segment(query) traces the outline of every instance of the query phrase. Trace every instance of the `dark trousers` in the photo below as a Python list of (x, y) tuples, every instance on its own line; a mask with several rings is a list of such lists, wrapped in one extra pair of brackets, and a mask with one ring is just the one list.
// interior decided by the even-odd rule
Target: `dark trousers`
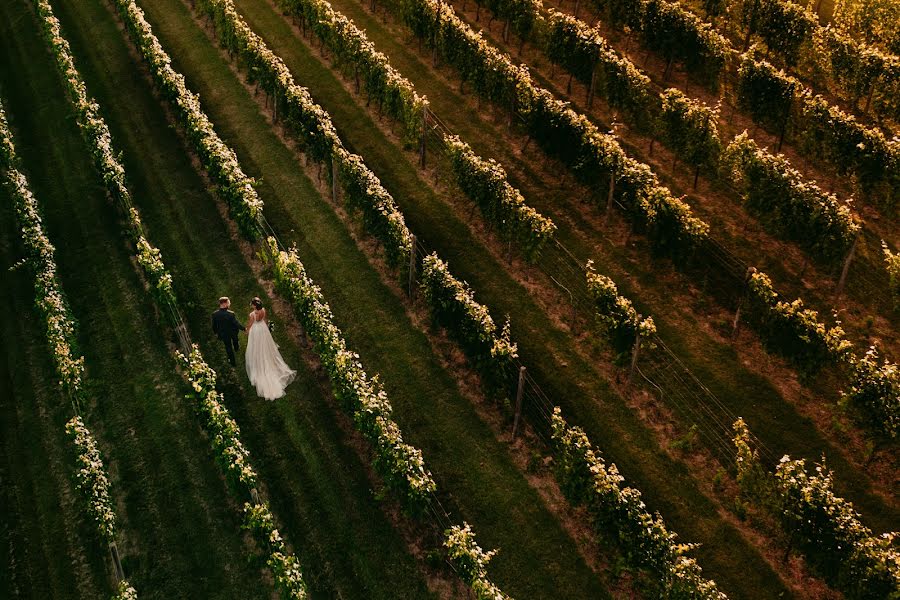
[(223, 344), (224, 343), (229, 362), (233, 367), (236, 364), (235, 359), (235, 352), (240, 350), (238, 337), (234, 336), (233, 338), (228, 338), (222, 339)]

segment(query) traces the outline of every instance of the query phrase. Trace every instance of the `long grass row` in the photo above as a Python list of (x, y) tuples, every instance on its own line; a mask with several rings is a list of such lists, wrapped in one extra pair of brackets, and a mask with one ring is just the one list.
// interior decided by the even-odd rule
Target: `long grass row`
[[(425, 501), (434, 492), (435, 484), (425, 466), (420, 450), (404, 442), (399, 426), (390, 418), (391, 406), (384, 391), (366, 375), (356, 355), (348, 350), (318, 287), (310, 280), (294, 252), (281, 250), (273, 238), (267, 238), (264, 245), (275, 270), (278, 286), (291, 301), (323, 364), (327, 365), (335, 394), (347, 409), (353, 408), (354, 425), (372, 443), (375, 450), (374, 466), (389, 489), (398, 494), (405, 506), (412, 511), (425, 510)], [(162, 85), (174, 95), (169, 102), (188, 104), (212, 130), (212, 124), (202, 111), (197, 97), (186, 88), (183, 77), (171, 68), (171, 60), (154, 34), (142, 11), (133, 0), (117, 0), (117, 6), (142, 55), (150, 65), (155, 79), (170, 82)], [(272, 519), (257, 507), (246, 504), (246, 527), (260, 540), (268, 543), (271, 555), (270, 565), (276, 573), (276, 581), (292, 590), (300, 576), (295, 560), (285, 557), (280, 537), (271, 534)], [(226, 433), (237, 431), (237, 425), (226, 414), (215, 409), (218, 403), (214, 374), (196, 351), (181, 357), (201, 407), (208, 407), (213, 424)], [(294, 102), (294, 118), (302, 117), (310, 109), (323, 118), (315, 120), (316, 129), (310, 133), (313, 140), (337, 139), (326, 113), (294, 84), (285, 67), (277, 70), (287, 99)], [(480, 549), (471, 537), (465, 544), (453, 543), (455, 533), (469, 528), (452, 526), (445, 533), (445, 545), (457, 553), (450, 557), (456, 567), (479, 560)], [(262, 203), (252, 186), (241, 186), (234, 195), (232, 213), (238, 221), (245, 214), (257, 217), (262, 209)], [(481, 598), (501, 600), (507, 597), (487, 579), (485, 569), (460, 571), (464, 579)], [(230, 3), (218, 4), (219, 31), (235, 35), (239, 32), (252, 33)], [(283, 65), (254, 33), (239, 43), (254, 40), (258, 45), (243, 50), (259, 60), (257, 66), (272, 66), (271, 58)], [(231, 464), (232, 479), (245, 487), (255, 482), (255, 474), (244, 459)], [(391, 220), (405, 235), (392, 238), (394, 246), (411, 253), (411, 239), (398, 212), (392, 210)], [(265, 232), (257, 220), (247, 224), (246, 235), (253, 240)], [(203, 141), (188, 129), (196, 151), (202, 155)], [(212, 179), (227, 177), (227, 173), (209, 170)], [(234, 157), (233, 151), (220, 140), (223, 154)], [(268, 68), (260, 68), (260, 77), (268, 77)], [(322, 144), (317, 147), (323, 151), (329, 146)], [(322, 151), (320, 160), (330, 155)], [(241, 170), (235, 158), (234, 168)]]
[[(35, 305), (42, 318), (46, 337), (56, 372), (56, 381), (62, 393), (70, 398), (77, 413), (82, 400), (86, 399), (84, 388), (84, 357), (79, 354), (76, 343), (76, 321), (70, 309), (57, 274), (55, 250), (44, 229), (38, 202), (31, 191), (26, 178), (19, 169), (19, 161), (12, 136), (2, 104), (0, 104), (0, 163), (4, 175), (3, 182), (13, 200), (20, 232), (34, 280)], [(114, 543), (117, 532), (117, 520), (110, 493), (110, 482), (96, 441), (80, 416), (76, 414), (65, 426), (67, 436), (72, 445), (75, 459), (75, 484), (80, 493), (82, 508), (102, 541)], [(124, 580), (119, 583), (118, 594), (136, 598), (136, 591)]]
[[(147, 241), (138, 211), (133, 205), (131, 195), (127, 187), (125, 170), (115, 153), (112, 137), (96, 103), (88, 96), (86, 87), (77, 70), (69, 45), (47, 0), (35, 0), (43, 25), (45, 37), (50, 45), (60, 73), (64, 80), (82, 137), (89, 148), (95, 165), (112, 197), (121, 203), (127, 218), (129, 235), (135, 245), (137, 260), (149, 282), (156, 301), (164, 312), (177, 305), (172, 283), (172, 277), (162, 259), (161, 252)], [(197, 400), (197, 410), (209, 435), (217, 462), (240, 497), (247, 497), (257, 484), (257, 476), (249, 462), (249, 453), (241, 442), (239, 428), (219, 399), (214, 389), (216, 375), (204, 363), (198, 349), (195, 345), (189, 358), (179, 354), (187, 368), (188, 377)], [(306, 593), (296, 557), (282, 545), (267, 542), (260, 545), (268, 550), (267, 563), (272, 570), (279, 590), (286, 598), (304, 598)], [(253, 510), (267, 512), (267, 505), (260, 505)], [(290, 577), (283, 576), (287, 572), (292, 573)]]

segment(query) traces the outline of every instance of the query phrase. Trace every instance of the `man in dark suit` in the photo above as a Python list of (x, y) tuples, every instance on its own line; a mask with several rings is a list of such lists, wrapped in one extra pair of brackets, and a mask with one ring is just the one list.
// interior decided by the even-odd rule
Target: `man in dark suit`
[(245, 331), (245, 327), (238, 322), (234, 313), (229, 310), (230, 306), (230, 299), (222, 296), (219, 300), (219, 309), (212, 314), (212, 327), (214, 332), (224, 344), (229, 361), (232, 366), (235, 366), (235, 351), (239, 351), (238, 331)]

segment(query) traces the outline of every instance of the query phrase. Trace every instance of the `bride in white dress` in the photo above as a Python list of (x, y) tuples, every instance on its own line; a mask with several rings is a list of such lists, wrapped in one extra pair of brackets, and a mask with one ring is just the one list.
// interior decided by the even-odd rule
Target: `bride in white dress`
[(256, 297), (250, 302), (254, 309), (249, 316), (247, 325), (248, 337), (245, 359), (247, 373), (250, 381), (255, 387), (258, 395), (268, 400), (273, 400), (284, 396), (286, 387), (293, 381), (296, 375), (296, 371), (290, 369), (283, 359), (271, 335), (266, 318), (266, 312), (260, 299)]

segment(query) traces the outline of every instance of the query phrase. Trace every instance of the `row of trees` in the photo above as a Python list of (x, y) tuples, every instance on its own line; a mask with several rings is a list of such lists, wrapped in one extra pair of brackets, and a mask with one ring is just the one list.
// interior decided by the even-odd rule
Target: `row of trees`
[[(403, 0), (404, 17), (416, 33), (428, 41), (440, 35), (438, 49), (444, 58), (456, 65), (461, 56), (467, 57), (466, 68), (474, 74), (481, 69), (493, 69), (499, 90), (487, 98), (505, 97), (505, 90), (515, 84), (520, 110), (524, 114), (526, 130), (551, 154), (569, 165), (581, 182), (610, 194), (616, 190), (626, 211), (658, 247), (665, 247), (673, 254), (689, 254), (707, 239), (709, 228), (706, 223), (694, 217), (686, 204), (672, 197), (667, 188), (661, 186), (649, 167), (626, 156), (612, 136), (601, 134), (585, 116), (576, 113), (564, 103), (555, 99), (549, 91), (535, 87), (525, 67), (514, 67), (507, 57), (486, 43), (456, 16), (445, 4), (429, 0)], [(779, 299), (768, 277), (756, 272), (748, 283), (751, 322), (770, 349), (791, 359), (802, 373), (811, 374), (827, 364), (851, 366), (859, 359), (849, 351), (851, 345), (840, 326), (830, 328), (818, 319), (818, 312), (805, 308), (802, 301), (786, 302)], [(880, 398), (879, 405), (892, 406), (894, 400), (888, 395)], [(885, 429), (885, 422), (877, 422), (877, 428), (892, 437), (895, 433)], [(856, 373), (865, 374), (851, 369), (851, 381), (858, 381)], [(450, 45), (450, 39), (462, 45), (462, 49)], [(505, 73), (515, 81), (499, 77), (498, 73)], [(445, 31), (460, 30), (451, 36)]]
[(846, 372), (847, 388), (842, 393), (843, 399), (869, 427), (889, 438), (896, 438), (900, 431), (900, 371), (897, 364), (881, 358), (876, 348), (870, 348), (862, 357), (857, 354), (839, 323), (831, 327), (820, 321), (817, 311), (806, 308), (800, 299), (789, 302), (780, 299), (767, 275), (754, 271), (749, 277), (747, 287), (748, 316), (768, 349), (782, 355), (795, 364), (803, 375), (810, 376), (827, 366), (842, 369)]
[[(14, 203), (18, 225), (34, 280), (35, 304), (42, 319), (60, 390), (71, 399), (76, 410), (84, 396), (84, 357), (78, 353), (76, 343), (76, 321), (69, 307), (57, 275), (55, 249), (45, 233), (37, 200), (32, 193), (25, 177), (18, 169), (19, 161), (3, 107), (0, 104), (0, 167), (4, 174), (3, 183)], [(80, 417), (76, 414), (66, 425), (66, 433), (73, 446), (75, 461), (74, 479), (87, 517), (96, 528), (99, 538), (107, 542), (114, 542), (116, 535), (116, 516), (110, 494), (110, 482), (96, 441)], [(120, 593), (133, 595), (136, 599), (136, 592), (124, 579), (119, 586)]]
[(615, 464), (607, 465), (581, 428), (569, 426), (563, 418), (559, 407), (555, 407), (552, 419), (552, 436), (556, 477), (565, 496), (573, 505), (585, 507), (597, 537), (614, 542), (631, 565), (653, 575), (654, 596), (674, 600), (723, 600), (727, 598), (717, 587), (714, 581), (704, 578), (696, 560), (686, 555), (695, 545), (676, 542), (677, 535), (669, 530), (658, 513), (650, 514), (642, 499), (640, 491), (631, 487), (623, 487), (624, 479), (619, 473)]
[(812, 255), (832, 264), (845, 258), (861, 230), (860, 220), (852, 212), (847, 204), (840, 202), (836, 196), (823, 190), (793, 169), (783, 155), (773, 155), (756, 144), (745, 132), (735, 138), (726, 149), (723, 162), (741, 194), (749, 210), (779, 234), (798, 243)]
[[(742, 51), (746, 51), (752, 39), (758, 39), (764, 44), (767, 57), (786, 67), (802, 72), (809, 79), (832, 87), (856, 108), (865, 97), (864, 113), (871, 108), (876, 116), (896, 120), (900, 117), (900, 101), (895, 97), (900, 90), (900, 57), (896, 51), (887, 51), (869, 43), (857, 32), (851, 34), (849, 25), (840, 19), (826, 26), (820, 25), (818, 16), (805, 7), (787, 0), (732, 0), (722, 2), (728, 13), (728, 25), (744, 39)], [(707, 6), (707, 16), (715, 18), (722, 10), (711, 10)]]
[[(326, 0), (280, 0), (280, 7), (289, 14), (301, 19), (306, 29), (313, 32), (341, 63), (353, 68), (357, 78), (361, 73), (370, 102), (375, 99), (387, 114), (404, 125), (408, 144), (422, 137), (429, 109), (427, 99), (417, 94), (412, 84), (390, 65), (386, 56), (376, 50), (363, 31), (349, 19), (333, 9)], [(447, 135), (441, 131), (457, 184), (475, 205), (479, 207), (486, 221), (497, 228), (501, 235), (521, 246), (527, 258), (534, 258), (545, 244), (552, 239), (556, 228), (551, 221), (526, 204), (520, 192), (509, 183), (505, 172), (497, 162), (480, 157), (456, 136)], [(344, 181), (345, 162), (341, 159), (340, 164), (344, 189), (365, 201), (358, 192), (368, 188), (362, 184), (375, 174), (358, 174), (355, 181)], [(357, 169), (365, 168), (360, 161)]]
[(514, 361), (517, 357), (517, 346), (510, 338), (510, 324), (508, 319), (502, 327), (498, 328), (486, 307), (475, 300), (473, 292), (466, 282), (460, 281), (451, 274), (447, 265), (435, 252), (423, 259), (420, 289), (435, 321), (448, 330), (464, 351), (475, 368), (481, 373), (489, 391), (500, 395), (509, 394), (517, 371)]
[[(250, 463), (249, 454), (240, 439), (240, 429), (222, 402), (222, 396), (216, 389), (216, 374), (206, 363), (198, 347), (194, 345), (189, 354), (176, 353), (192, 391), (189, 397), (194, 399), (197, 413), (201, 416), (203, 426), (207, 433), (217, 462), (225, 474), (228, 482), (239, 497), (251, 496), (258, 482), (258, 475)], [(302, 577), (298, 558), (288, 551), (277, 529), (267, 503), (245, 504), (245, 528), (250, 530), (266, 553), (266, 561), (275, 579), (275, 586), (280, 596), (286, 600), (303, 600), (308, 597), (306, 584)]]
[(788, 537), (788, 554), (795, 546), (817, 570), (851, 599), (877, 600), (896, 597), (900, 592), (900, 553), (894, 543), (896, 532), (875, 536), (871, 530), (863, 525), (851, 502), (837, 496), (833, 489), (833, 473), (827, 470), (824, 460), (816, 465), (814, 474), (808, 471), (804, 460), (793, 460), (788, 456), (783, 457), (772, 473), (761, 465), (757, 451), (751, 447), (749, 430), (741, 418), (734, 423), (737, 479), (742, 496), (776, 517)]
[(401, 5), (404, 19), (417, 36), (431, 44), (442, 57), (456, 67), (465, 81), (470, 81), (479, 95), (522, 117), (526, 132), (547, 152), (572, 168), (578, 180), (595, 191), (593, 202), (608, 207), (615, 191), (626, 210), (657, 245), (675, 254), (687, 255), (707, 240), (708, 226), (694, 216), (687, 204), (671, 195), (647, 166), (627, 157), (613, 135), (603, 133), (586, 117), (577, 113), (547, 90), (537, 86), (524, 66), (515, 66), (508, 57), (488, 43), (457, 17), (451, 7), (435, 0), (404, 0)]
[[(294, 250), (280, 250), (275, 239), (269, 238), (267, 242), (278, 288), (290, 301), (331, 382), (333, 391), (345, 410), (351, 414), (356, 427), (375, 448), (374, 466), (388, 488), (398, 496), (407, 510), (418, 515), (425, 512), (437, 487), (425, 464), (420, 450), (404, 442), (399, 427), (392, 418), (392, 408), (386, 394), (377, 381), (368, 377), (357, 355), (349, 350), (339, 328), (334, 324), (332, 314), (319, 289), (307, 275)], [(487, 579), (485, 566), (489, 557), (476, 545), (469, 526), (465, 524), (463, 528), (454, 527), (446, 531), (444, 544), (448, 551), (449, 560), (480, 599), (501, 600), (507, 597)]]

